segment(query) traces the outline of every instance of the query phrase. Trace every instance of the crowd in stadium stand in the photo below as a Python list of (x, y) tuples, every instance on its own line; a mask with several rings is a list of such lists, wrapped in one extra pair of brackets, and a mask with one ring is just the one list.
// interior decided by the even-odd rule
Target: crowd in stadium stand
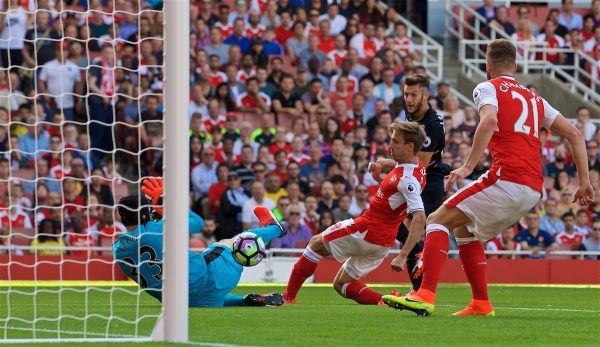
[[(404, 79), (414, 74), (428, 75), (406, 26), (392, 8), (385, 10), (375, 0), (353, 1), (252, 0), (222, 1), (192, 1), (190, 24), (190, 88), (189, 115), (169, 115), (189, 118), (191, 208), (205, 218), (206, 228), (190, 242), (200, 248), (259, 224), (251, 209), (259, 204), (269, 207), (291, 232), (270, 246), (284, 248), (304, 247), (310, 238), (337, 221), (362, 214), (379, 185), (367, 171), (368, 162), (389, 154), (387, 126), (396, 118), (406, 119), (402, 88)], [(137, 188), (137, 178), (162, 173), (163, 115), (163, 53), (161, 0), (57, 1), (52, 9), (49, 1), (8, 0), (10, 12), (2, 18), (0, 37), (1, 64), (7, 70), (0, 70), (0, 146), (0, 203), (1, 243), (8, 243), (10, 229), (38, 230), (30, 245), (80, 246), (111, 245), (115, 234), (124, 230), (113, 207), (117, 200)], [(600, 249), (600, 222), (600, 202), (584, 209), (572, 203), (576, 178), (571, 154), (561, 139), (542, 132), (546, 190), (537, 210), (487, 244), (488, 250)], [(583, 49), (600, 58), (600, 0), (594, 0), (591, 12), (582, 18), (570, 11), (570, 1), (551, 15), (541, 32), (527, 20), (528, 6), (518, 6), (519, 22), (508, 23), (506, 9), (487, 2), (477, 11), (519, 41), (526, 37)], [(446, 80), (431, 82), (429, 103), (443, 119), (447, 136), (443, 162), (449, 171), (460, 166), (467, 156), (478, 120), (477, 109), (461, 104)], [(590, 111), (582, 106), (576, 113), (577, 126), (586, 137), (592, 184), (600, 197), (599, 133), (590, 119)], [(483, 157), (469, 179), (474, 180), (490, 167), (491, 156)], [(59, 254), (64, 251), (46, 250), (40, 254)], [(88, 254), (83, 249), (70, 254)]]

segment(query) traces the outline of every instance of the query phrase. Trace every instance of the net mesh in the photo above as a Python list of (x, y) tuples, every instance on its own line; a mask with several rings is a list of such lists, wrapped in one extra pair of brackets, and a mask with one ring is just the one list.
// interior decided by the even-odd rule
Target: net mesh
[(111, 248), (118, 234), (126, 230), (117, 212), (117, 201), (129, 194), (139, 194), (140, 182), (146, 177), (160, 174), (162, 167), (163, 124), (162, 119), (162, 39), (163, 11), (141, 0), (85, 1), (1, 0), (0, 73), (0, 340), (54, 338), (124, 338), (149, 336), (154, 322), (160, 313), (160, 304), (126, 279), (112, 257)]

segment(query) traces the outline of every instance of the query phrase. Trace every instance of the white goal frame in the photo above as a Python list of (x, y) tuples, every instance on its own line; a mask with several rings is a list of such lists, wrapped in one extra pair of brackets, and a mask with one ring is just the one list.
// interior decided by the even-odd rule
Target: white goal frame
[(190, 30), (189, 19), (190, 0), (164, 0), (164, 7), (164, 133), (164, 158), (163, 163), (164, 189), (163, 276), (162, 312), (150, 337), (70, 338), (46, 338), (0, 339), (0, 344), (79, 342), (144, 342), (159, 341), (184, 343), (189, 341), (188, 330), (188, 250), (189, 162), (188, 114), (189, 114), (189, 37)]

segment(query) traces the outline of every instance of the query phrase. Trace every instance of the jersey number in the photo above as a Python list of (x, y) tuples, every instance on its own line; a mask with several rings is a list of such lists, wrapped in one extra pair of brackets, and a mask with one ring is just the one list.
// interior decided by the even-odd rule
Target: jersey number
[[(162, 280), (162, 262), (157, 259), (156, 251), (152, 247), (145, 245), (140, 248), (139, 252), (140, 252), (139, 256), (140, 262), (144, 254), (148, 254), (149, 258), (147, 261), (147, 266), (151, 269), (154, 267), (158, 267), (158, 273), (152, 276), (155, 279), (159, 281)], [(134, 260), (130, 257), (122, 258), (122, 262), (123, 262), (130, 267), (130, 274), (132, 278), (139, 278), (139, 283), (140, 287), (144, 288), (148, 288), (148, 280), (136, 269), (142, 264), (136, 264)]]
[[(524, 133), (530, 135), (531, 130), (530, 126), (526, 125), (525, 124), (529, 116), (528, 107), (528, 103), (526, 99), (520, 94), (512, 90), (512, 98), (520, 101), (522, 105), (522, 112), (517, 120), (514, 125), (514, 131), (520, 133)], [(530, 101), (532, 105), (533, 115), (534, 128), (534, 132), (533, 136), (537, 138), (539, 137), (538, 121), (538, 111), (536, 103), (535, 98), (531, 98)]]

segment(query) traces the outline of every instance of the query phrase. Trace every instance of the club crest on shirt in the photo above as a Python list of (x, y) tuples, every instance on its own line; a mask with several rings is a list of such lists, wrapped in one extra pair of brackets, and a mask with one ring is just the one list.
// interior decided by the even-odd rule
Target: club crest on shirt
[(397, 178), (394, 174), (390, 179), (391, 180), (388, 182), (393, 183), (397, 180)]

